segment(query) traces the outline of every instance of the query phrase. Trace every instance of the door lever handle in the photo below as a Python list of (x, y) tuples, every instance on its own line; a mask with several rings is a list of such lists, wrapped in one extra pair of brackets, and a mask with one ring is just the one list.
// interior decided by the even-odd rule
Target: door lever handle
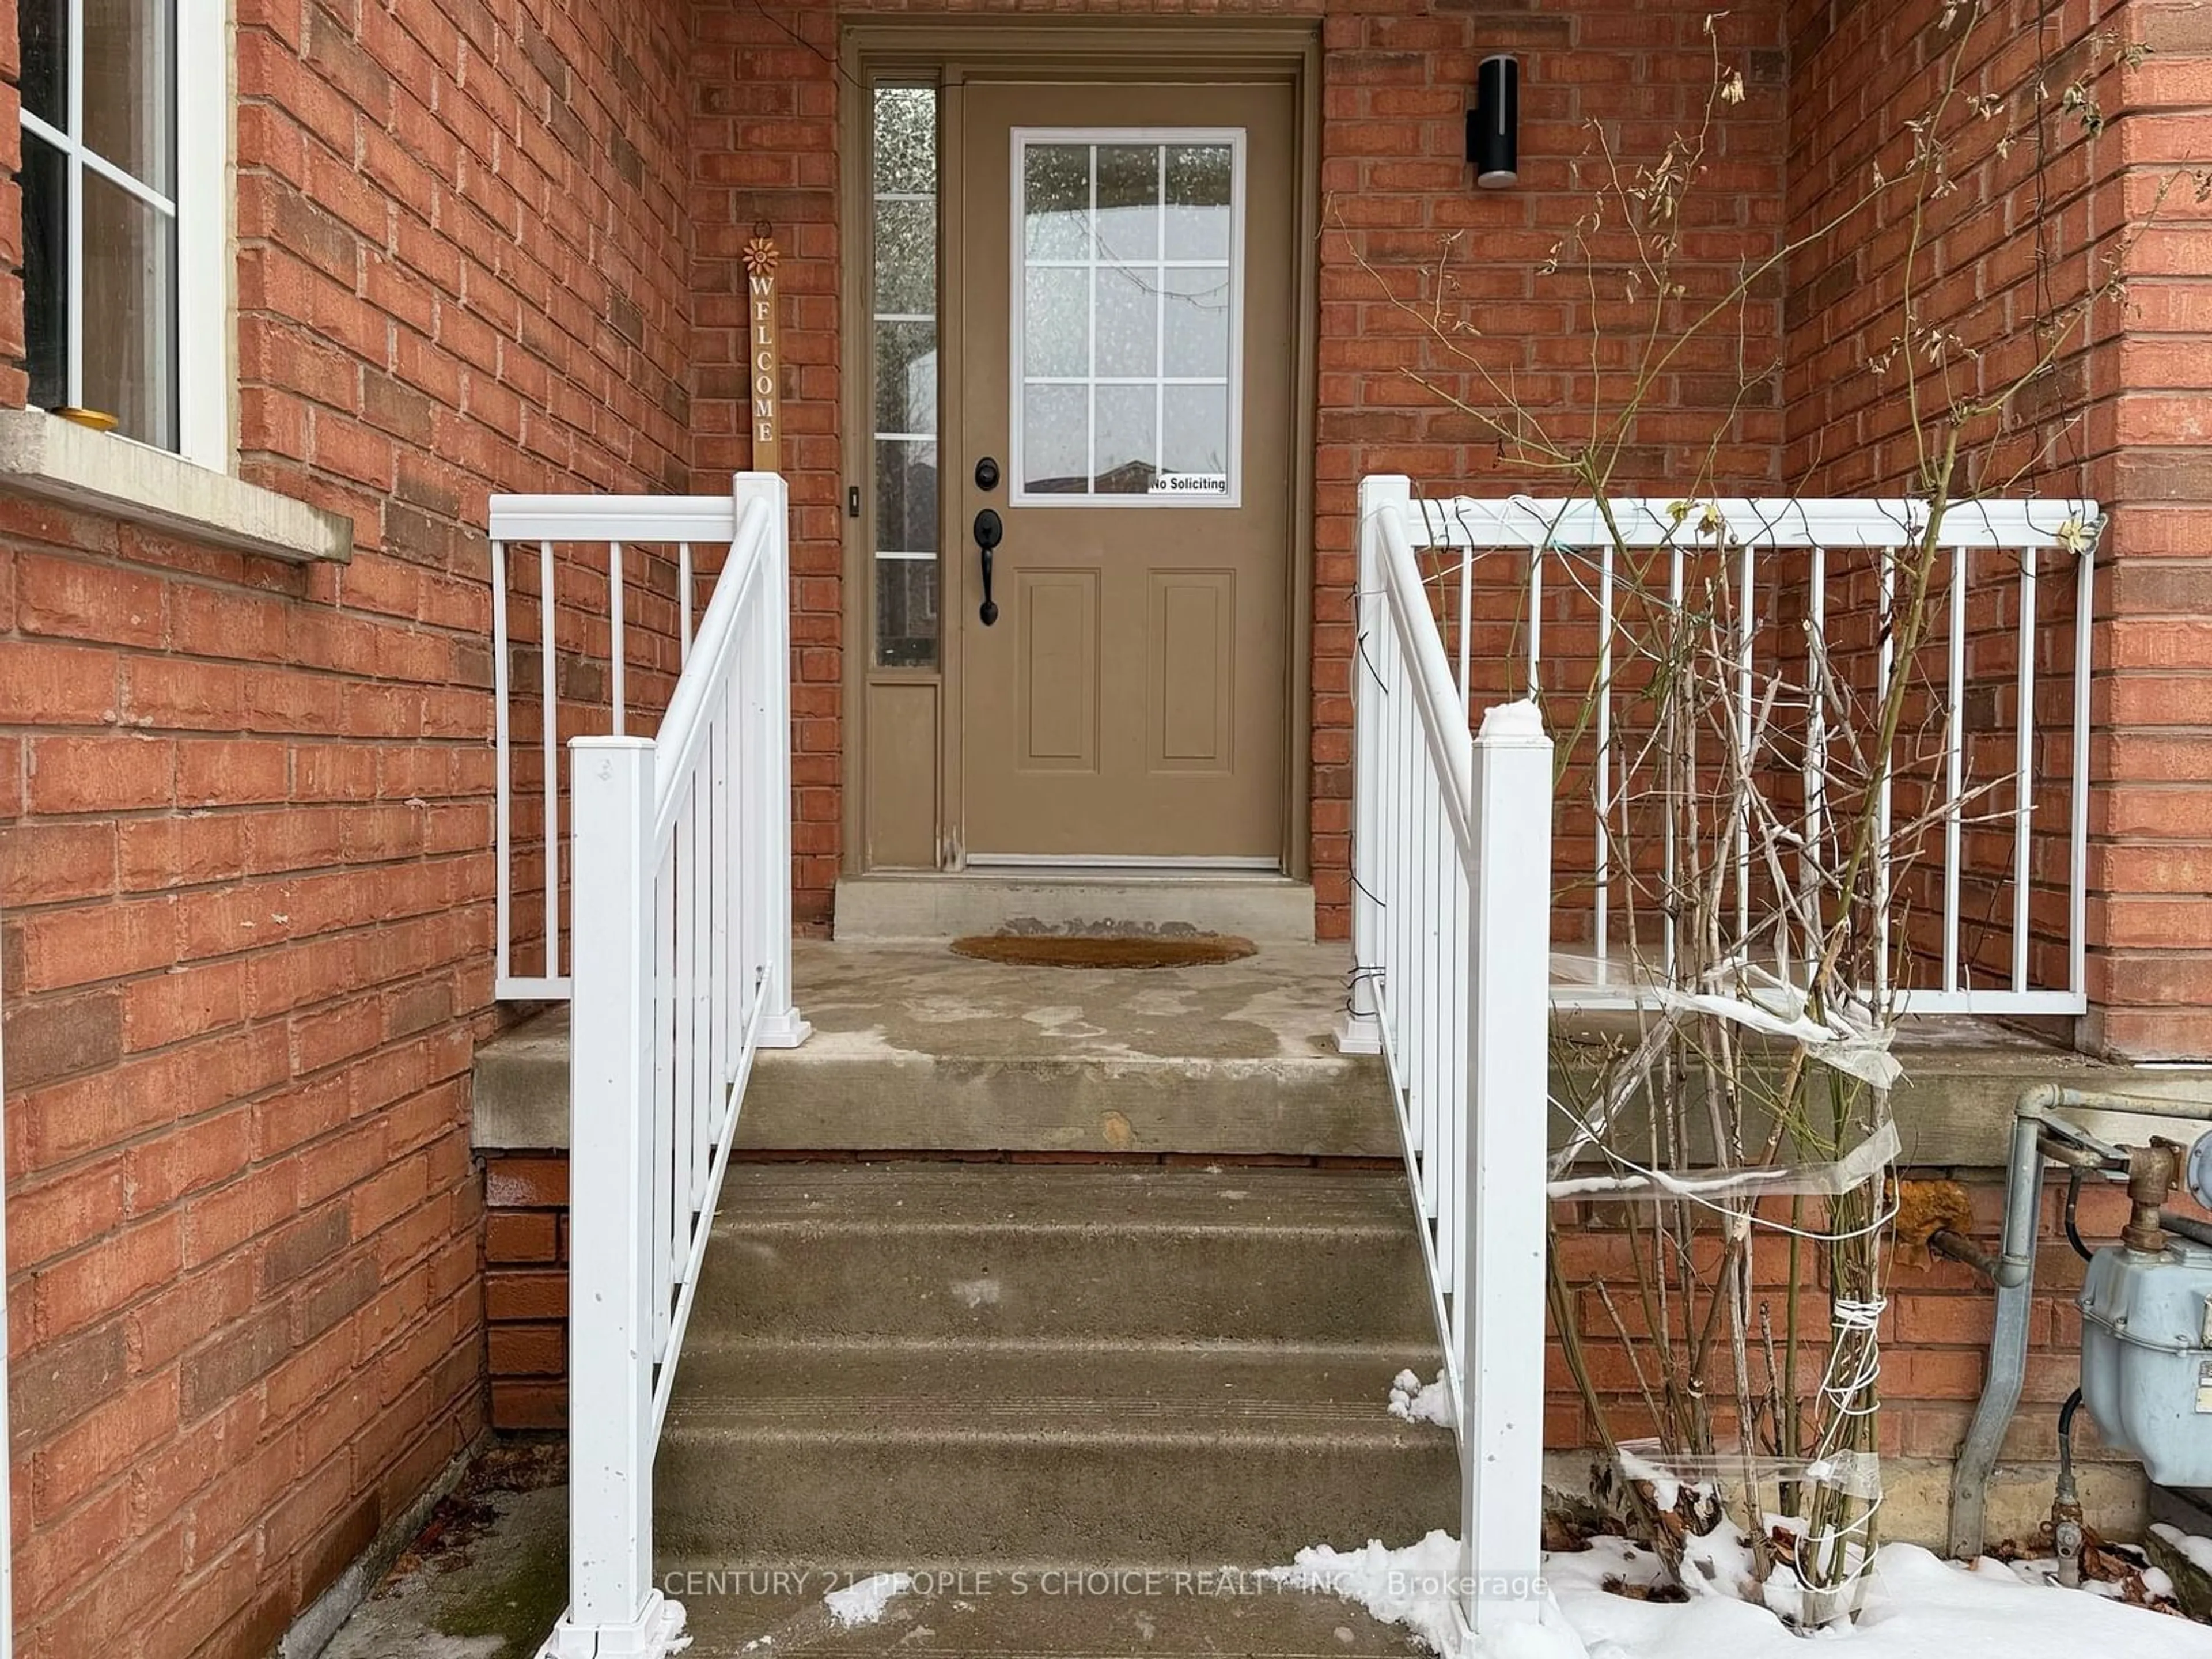
[(987, 507), (978, 512), (973, 524), (973, 535), (980, 553), (983, 597), (979, 610), (979, 618), (983, 626), (994, 626), (999, 616), (999, 608), (992, 596), (994, 576), (994, 550), (1003, 538), (1003, 523), (995, 510)]

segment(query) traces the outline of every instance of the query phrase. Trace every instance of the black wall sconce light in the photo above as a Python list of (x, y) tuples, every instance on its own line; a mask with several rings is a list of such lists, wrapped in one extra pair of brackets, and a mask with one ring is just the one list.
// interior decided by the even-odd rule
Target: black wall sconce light
[(1467, 115), (1467, 160), (1477, 168), (1477, 185), (1487, 189), (1504, 188), (1517, 184), (1518, 69), (1516, 58), (1499, 53), (1483, 59), (1479, 67), (1474, 107)]

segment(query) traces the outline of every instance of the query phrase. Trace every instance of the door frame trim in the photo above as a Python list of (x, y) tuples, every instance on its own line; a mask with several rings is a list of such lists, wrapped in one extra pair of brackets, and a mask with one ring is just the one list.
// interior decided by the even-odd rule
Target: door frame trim
[[(872, 540), (871, 410), (870, 200), (866, 167), (872, 100), (852, 90), (902, 76), (935, 82), (943, 90), (939, 185), (941, 225), (955, 208), (946, 181), (961, 176), (957, 89), (970, 80), (1051, 79), (1168, 82), (1223, 77), (1279, 82), (1292, 88), (1296, 118), (1293, 216), (1299, 256), (1293, 294), (1292, 458), (1286, 480), (1291, 544), (1285, 611), (1285, 781), (1279, 870), (1293, 880), (1310, 875), (1313, 591), (1315, 554), (1321, 113), (1321, 25), (1319, 20), (1032, 20), (1003, 22), (974, 18), (848, 20), (840, 34), (840, 398), (843, 485), (862, 492), (860, 516), (842, 514), (841, 873), (869, 874), (869, 863), (867, 710), (871, 685), (922, 684), (936, 688), (939, 868), (954, 871), (964, 862), (958, 656), (941, 626), (938, 669), (878, 669), (872, 665), (876, 622)], [(961, 291), (959, 235), (941, 231), (939, 252), (940, 453), (946, 412), (959, 406), (960, 310), (945, 298)], [(940, 546), (946, 562), (968, 550), (953, 509), (959, 493), (940, 489)], [(957, 587), (945, 583), (942, 617)]]

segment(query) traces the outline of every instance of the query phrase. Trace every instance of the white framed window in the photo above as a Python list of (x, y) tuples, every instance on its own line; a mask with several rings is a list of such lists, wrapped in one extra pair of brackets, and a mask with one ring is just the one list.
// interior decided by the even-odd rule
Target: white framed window
[(229, 466), (228, 317), (227, 169), (229, 126), (227, 8), (223, 0), (22, 0), (20, 15), (25, 320), (31, 404), (48, 410), (81, 411), (125, 436), (221, 471)]
[(1017, 129), (1012, 137), (1011, 457), (1017, 506), (1237, 506), (1240, 501), (1246, 134), (1242, 129)]

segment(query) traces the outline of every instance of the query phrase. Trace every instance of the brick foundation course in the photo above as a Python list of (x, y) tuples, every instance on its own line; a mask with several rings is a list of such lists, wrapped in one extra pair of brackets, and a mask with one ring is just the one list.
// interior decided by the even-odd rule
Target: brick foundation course
[(494, 1152), (484, 1158), (484, 1286), (492, 1426), (504, 1431), (561, 1429), (566, 1422), (568, 1159), (565, 1152)]

